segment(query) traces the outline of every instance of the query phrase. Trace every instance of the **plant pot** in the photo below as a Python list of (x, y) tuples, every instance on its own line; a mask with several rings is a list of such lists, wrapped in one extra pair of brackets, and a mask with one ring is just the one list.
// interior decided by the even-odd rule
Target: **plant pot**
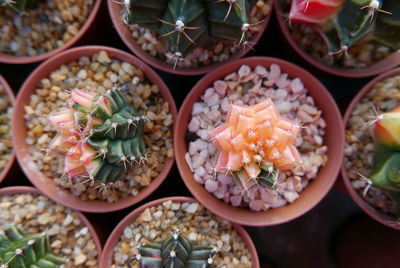
[[(12, 122), (13, 130), (14, 146), (18, 161), (29, 180), (46, 195), (64, 205), (80, 211), (91, 212), (108, 212), (122, 209), (133, 205), (141, 201), (153, 192), (161, 184), (168, 174), (173, 164), (174, 159), (166, 154), (163, 156), (164, 162), (164, 166), (154, 178), (149, 185), (141, 190), (136, 196), (129, 192), (128, 197), (121, 199), (115, 203), (111, 203), (101, 200), (85, 201), (68, 191), (57, 186), (53, 179), (48, 177), (42, 172), (38, 168), (33, 160), (26, 140), (28, 128), (24, 117), (27, 115), (25, 111), (25, 106), (30, 103), (31, 95), (35, 93), (38, 85), (42, 79), (48, 77), (51, 72), (58, 69), (61, 65), (65, 65), (78, 60), (85, 56), (90, 57), (96, 54), (100, 61), (100, 55), (103, 55), (101, 60), (110, 60), (107, 64), (111, 64), (113, 58), (132, 65), (140, 69), (140, 75), (146, 78), (152, 85), (157, 85), (160, 98), (169, 109), (168, 113), (171, 123), (167, 129), (171, 128), (170, 136), (172, 136), (172, 125), (175, 119), (177, 113), (174, 101), (166, 85), (156, 73), (142, 61), (131, 55), (122, 51), (113, 48), (98, 46), (87, 46), (68, 50), (56, 56), (42, 64), (30, 75), (23, 85), (20, 91), (17, 99), (15, 112)], [(84, 57), (83, 62), (89, 59)], [(128, 86), (132, 85), (129, 79)], [(158, 121), (153, 120), (156, 126)], [(162, 139), (168, 139), (165, 135)]]
[(287, 18), (284, 17), (284, 12), (281, 4), (281, 0), (275, 0), (275, 11), (278, 22), (281, 30), (285, 38), (290, 45), (296, 52), (299, 55), (308, 63), (313, 66), (317, 69), (333, 75), (338, 76), (350, 78), (361, 78), (365, 77), (374, 76), (382, 73), (394, 68), (400, 64), (400, 51), (396, 51), (384, 59), (368, 67), (359, 69), (353, 68), (341, 68), (327, 65), (316, 59), (309, 54), (304, 51), (293, 38), (289, 30), (287, 22)]
[[(210, 73), (199, 81), (192, 90), (185, 100), (181, 108), (176, 126), (174, 144), (177, 163), (180, 173), (186, 185), (197, 200), (215, 214), (232, 222), (244, 225), (255, 226), (266, 226), (278, 224), (290, 221), (302, 215), (314, 207), (328, 192), (333, 185), (340, 169), (340, 162), (343, 156), (343, 149), (344, 135), (338, 131), (343, 129), (338, 108), (330, 95), (323, 85), (309, 73), (301, 68), (288, 62), (279, 59), (263, 57), (255, 57), (238, 60), (226, 65), (222, 68)], [(326, 125), (324, 143), (328, 148), (326, 153), (328, 160), (324, 166), (320, 168), (315, 179), (309, 184), (295, 201), (285, 206), (265, 211), (251, 211), (251, 210), (232, 206), (218, 199), (208, 192), (205, 187), (196, 181), (192, 172), (185, 159), (185, 154), (189, 151), (185, 140), (194, 103), (198, 101), (205, 91), (217, 80), (223, 80), (224, 77), (238, 70), (240, 66), (246, 65), (253, 69), (257, 66), (269, 67), (273, 64), (277, 64), (290, 78), (298, 77), (302, 80), (309, 96), (313, 97), (316, 105), (322, 112)], [(239, 95), (238, 99), (244, 98)]]
[(94, 0), (93, 6), (91, 11), (85, 22), (82, 25), (78, 32), (68, 41), (59, 47), (53, 50), (47, 52), (43, 54), (40, 54), (36, 56), (16, 56), (3, 53), (0, 53), (0, 63), (17, 64), (28, 64), (43, 61), (54, 56), (71, 47), (79, 40), (83, 37), (94, 21), (96, 16), (98, 12), (102, 1), (100, 0)]
[[(344, 163), (343, 164), (341, 170), (341, 175), (343, 179), (343, 182), (347, 191), (351, 197), (363, 211), (373, 218), (377, 221), (383, 224), (392, 228), (400, 230), (400, 225), (393, 216), (388, 215), (376, 209), (365, 201), (360, 195), (353, 187), (347, 170)], [(400, 74), (400, 68), (396, 68), (377, 77), (364, 86), (358, 93), (354, 98), (348, 107), (345, 114), (343, 119), (345, 128), (346, 132), (347, 130), (346, 128), (352, 114), (356, 107), (360, 102), (374, 87), (377, 83), (386, 79)], [(365, 130), (368, 134), (367, 130)]]
[[(136, 209), (125, 217), (117, 226), (111, 234), (106, 243), (105, 246), (102, 257), (101, 256), (100, 268), (110, 268), (113, 260), (114, 250), (119, 240), (124, 233), (125, 228), (136, 221), (141, 214), (147, 209), (163, 204), (164, 207), (164, 202), (171, 201), (175, 203), (198, 203), (195, 199), (187, 197), (168, 197), (156, 200), (155, 200), (143, 205)], [(245, 246), (249, 252), (251, 256), (252, 262), (252, 268), (259, 268), (260, 266), (256, 250), (254, 245), (250, 237), (244, 228), (239, 225), (233, 224), (232, 227), (241, 238), (243, 241)], [(221, 220), (221, 224), (226, 224), (228, 223), (222, 223)], [(175, 227), (177, 222), (174, 222)], [(204, 221), (201, 218), (200, 221)], [(133, 244), (130, 245), (133, 247)]]
[[(121, 4), (112, 0), (107, 0), (109, 11), (113, 24), (121, 38), (129, 49), (144, 61), (153, 67), (172, 74), (193, 76), (196, 75), (201, 75), (209, 72), (221, 66), (230, 61), (238, 59), (251, 51), (253, 45), (247, 46), (244, 50), (240, 50), (230, 56), (228, 60), (218, 63), (213, 63), (202, 67), (184, 68), (177, 67), (174, 69), (172, 64), (169, 64), (151, 55), (142, 49), (140, 45), (137, 44), (126, 24), (122, 22), (120, 15), (121, 15)], [(250, 43), (257, 43), (263, 34), (269, 22), (271, 15), (271, 11), (270, 14), (266, 17), (261, 25), (261, 30), (255, 33)], [(273, 5), (273, 0), (266, 0), (272, 11)]]
[[(87, 228), (87, 230), (90, 234), (93, 241), (94, 246), (97, 251), (98, 261), (101, 255), (102, 249), (100, 241), (96, 232), (92, 225), (89, 221), (82, 213), (75, 211), (71, 212), (65, 211), (66, 215), (59, 211), (62, 207), (57, 204), (53, 204), (56, 208), (50, 216), (65, 216), (65, 219), (58, 224), (61, 226), (69, 226), (71, 229), (71, 224), (74, 225), (72, 221), (74, 221), (75, 217), (79, 218), (83, 226)], [(23, 194), (42, 195), (40, 191), (32, 187), (20, 186), (13, 186), (0, 189), (0, 196), (5, 196)], [(43, 225), (49, 225), (47, 230), (54, 232), (53, 227), (57, 222), (51, 219), (47, 222), (44, 221), (44, 219), (37, 219), (38, 223), (33, 223), (36, 213), (33, 217), (29, 217), (24, 215), (20, 215), (15, 211), (11, 212), (10, 210), (11, 215), (15, 216), (19, 215), (20, 219), (30, 222), (27, 227), (31, 228), (35, 226), (44, 228)], [(38, 200), (34, 201), (33, 199), (29, 200), (25, 207), (33, 206), (33, 201), (38, 203), (46, 201)], [(81, 227), (77, 224), (74, 226), (72, 226), (72, 230), (81, 231), (79, 230), (75, 229)], [(51, 208), (47, 206), (47, 210), (41, 210), (45, 213), (41, 215), (47, 214)], [(76, 237), (68, 238), (69, 239), (77, 240), (79, 236), (81, 239), (85, 239), (80, 235)], [(71, 221), (70, 221), (66, 219), (69, 215), (73, 216)], [(81, 264), (77, 264), (72, 267), (82, 267), (82, 262)], [(71, 250), (72, 252), (74, 247), (78, 247), (78, 245), (74, 245)], [(4, 202), (4, 206), (7, 203), (11, 203), (9, 199), (8, 202)], [(25, 222), (21, 222), (23, 228)], [(22, 204), (20, 199), (18, 204)], [(47, 200), (51, 203), (54, 203), (50, 200)], [(89, 266), (83, 266), (86, 267), (91, 267)], [(32, 213), (28, 211), (27, 213)], [(51, 225), (52, 222), (54, 225)], [(1, 220), (5, 220), (5, 218)], [(64, 247), (60, 247), (65, 248), (65, 244)]]
[[(6, 165), (0, 173), (0, 183), (6, 178), (9, 172), (15, 161), (15, 154), (14, 149), (11, 153), (10, 159), (9, 159), (7, 164)], [(5, 79), (0, 75), (0, 85), (3, 86), (6, 95), (7, 95), (12, 106), (14, 106), (15, 102), (15, 99), (14, 94), (12, 90)]]

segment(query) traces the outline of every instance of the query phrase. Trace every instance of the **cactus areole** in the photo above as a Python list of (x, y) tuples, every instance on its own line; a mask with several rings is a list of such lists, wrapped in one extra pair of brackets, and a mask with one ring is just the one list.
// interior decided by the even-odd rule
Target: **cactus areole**
[(217, 252), (215, 248), (208, 246), (195, 245), (185, 237), (181, 235), (179, 231), (175, 231), (172, 235), (160, 243), (148, 243), (139, 247), (139, 254), (135, 257), (140, 263), (142, 268), (210, 268), (214, 267), (213, 255)]
[(226, 122), (216, 128), (210, 132), (210, 137), (219, 151), (215, 168), (216, 172), (232, 174), (237, 185), (247, 189), (257, 184), (273, 188), (279, 176), (279, 171), (284, 171), (292, 169), (301, 164), (301, 159), (294, 143), (300, 128), (299, 124), (281, 117), (278, 111), (270, 99), (266, 100), (258, 104), (251, 106), (232, 105), (230, 108), (226, 117)]
[(400, 1), (396, 0), (292, 0), (289, 15), (289, 20), (308, 25), (320, 35), (326, 43), (330, 54), (348, 50), (351, 46), (364, 40), (369, 41), (373, 40), (394, 50), (400, 50)]
[(136, 24), (153, 30), (166, 40), (170, 46), (170, 50), (174, 53), (177, 58), (181, 58), (186, 55), (195, 48), (211, 40), (232, 42), (239, 46), (246, 45), (251, 33), (261, 30), (258, 26), (261, 22), (251, 24), (249, 20), (250, 10), (255, 6), (255, 1), (251, 0), (124, 0), (123, 19), (127, 25)]
[(69, 107), (59, 112), (50, 115), (49, 119), (58, 133), (50, 145), (50, 151), (65, 155), (64, 172), (69, 178), (84, 177), (91, 181), (97, 180), (102, 184), (108, 184), (124, 177), (135, 163), (139, 164), (146, 159), (146, 150), (143, 135), (143, 130), (146, 117), (140, 115), (132, 105), (128, 103), (127, 99), (117, 87), (100, 95), (78, 89), (73, 90), (71, 94), (71, 101)]
[(6, 7), (11, 8), (18, 12), (27, 12), (37, 7), (39, 2), (39, 0), (0, 0), (0, 7)]
[(20, 227), (12, 225), (1, 231), (0, 236), (0, 268), (22, 268), (26, 267), (33, 268), (59, 268), (62, 264), (66, 263), (66, 260), (57, 256), (52, 253), (48, 235), (44, 234), (26, 234)]

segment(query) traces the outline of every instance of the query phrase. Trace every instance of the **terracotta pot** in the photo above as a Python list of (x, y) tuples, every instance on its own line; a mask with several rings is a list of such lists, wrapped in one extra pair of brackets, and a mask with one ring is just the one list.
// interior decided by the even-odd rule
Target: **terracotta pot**
[[(381, 212), (369, 205), (358, 193), (352, 186), (349, 177), (345, 168), (344, 163), (341, 168), (341, 173), (343, 180), (345, 186), (352, 199), (356, 202), (359, 207), (370, 216), (379, 222), (392, 228), (400, 230), (400, 224), (398, 224), (395, 218)], [(377, 77), (371, 81), (361, 89), (352, 101), (347, 109), (343, 119), (344, 123), (345, 128), (352, 113), (356, 106), (360, 101), (373, 87), (376, 83), (387, 78), (400, 74), (400, 68), (396, 68)]]
[[(303, 69), (291, 63), (279, 59), (263, 57), (251, 57), (235, 61), (224, 66), (208, 74), (197, 83), (185, 100), (180, 110), (175, 130), (175, 138), (174, 142), (176, 159), (180, 173), (186, 185), (194, 196), (201, 203), (212, 212), (223, 218), (239, 224), (251, 226), (268, 226), (287, 222), (304, 214), (316, 205), (328, 192), (333, 185), (338, 174), (343, 156), (344, 138), (341, 116), (335, 102), (326, 89), (320, 82), (309, 73)], [(221, 79), (231, 73), (238, 70), (241, 65), (245, 64), (253, 68), (260, 64), (267, 67), (274, 63), (281, 67), (282, 72), (288, 73), (289, 77), (298, 77), (303, 81), (304, 85), (308, 90), (308, 94), (314, 98), (316, 104), (322, 111), (323, 117), (327, 124), (325, 137), (325, 141), (328, 147), (328, 161), (325, 166), (320, 169), (317, 177), (304, 190), (296, 201), (283, 207), (277, 208), (262, 212), (257, 212), (246, 209), (234, 207), (216, 198), (204, 188), (204, 186), (196, 182), (185, 160), (185, 154), (187, 151), (187, 145), (185, 139), (188, 124), (191, 117), (192, 106), (215, 80)]]
[(275, 4), (275, 11), (278, 22), (281, 30), (285, 38), (290, 45), (303, 59), (316, 68), (330, 74), (337, 76), (352, 78), (359, 78), (373, 76), (377, 75), (394, 68), (400, 65), (400, 51), (396, 51), (381, 61), (376, 63), (371, 66), (364, 68), (358, 69), (344, 68), (340, 68), (332, 66), (325, 64), (314, 58), (303, 50), (292, 37), (287, 24), (287, 18), (283, 16), (284, 12), (282, 8), (281, 0), (274, 0)]
[(60, 47), (50, 51), (46, 53), (31, 57), (32, 56), (15, 56), (3, 53), (0, 53), (0, 63), (17, 64), (28, 64), (43, 61), (58, 54), (72, 46), (85, 34), (90, 27), (94, 21), (100, 7), (102, 0), (94, 0), (93, 7), (87, 19), (82, 26), (76, 35), (72, 39), (65, 43)]
[(151, 194), (161, 184), (168, 174), (174, 162), (173, 158), (167, 159), (163, 171), (153, 180), (149, 186), (143, 189), (135, 196), (130, 196), (115, 203), (110, 203), (106, 201), (85, 201), (58, 186), (49, 178), (37, 169), (28, 151), (28, 146), (25, 140), (27, 136), (27, 131), (24, 116), (25, 112), (24, 107), (30, 100), (30, 96), (35, 90), (41, 79), (46, 77), (54, 70), (62, 65), (78, 59), (84, 56), (90, 56), (100, 51), (106, 51), (111, 58), (116, 58), (120, 60), (128, 62), (142, 70), (149, 81), (158, 86), (161, 94), (169, 104), (174, 123), (177, 115), (176, 106), (167, 86), (157, 74), (152, 69), (139, 59), (127, 53), (120, 50), (108, 47), (98, 46), (86, 46), (70, 49), (60, 54), (43, 63), (30, 75), (22, 86), (17, 98), (12, 122), (13, 132), (13, 143), (16, 153), (17, 159), (22, 169), (30, 181), (46, 195), (67, 207), (86, 212), (107, 212), (119, 210), (133, 205), (139, 202)]
[[(12, 106), (15, 106), (15, 99), (14, 94), (12, 90), (5, 79), (0, 75), (0, 85), (2, 85), (10, 101)], [(11, 156), (11, 157), (4, 169), (0, 172), (0, 183), (6, 178), (9, 172), (15, 161), (15, 150), (13, 150)]]
[[(32, 187), (22, 186), (15, 186), (11, 187), (7, 187), (2, 189), (0, 189), (0, 196), (18, 194), (31, 194), (42, 195), (42, 193), (37, 189)], [(102, 249), (100, 241), (96, 231), (85, 215), (84, 216), (81, 212), (75, 211), (74, 211), (79, 217), (84, 224), (88, 229), (92, 237), (98, 253), (98, 258), (100, 261), (100, 257), (102, 253)]]
[[(173, 70), (173, 65), (167, 63), (151, 55), (142, 49), (136, 42), (128, 28), (122, 21), (120, 17), (121, 11), (121, 4), (117, 1), (111, 0), (107, 0), (109, 12), (114, 25), (119, 35), (129, 49), (136, 55), (150, 65), (156, 68), (169, 73), (175, 74), (192, 76), (197, 75), (201, 75), (209, 72), (227, 63), (240, 58), (252, 50), (252, 46), (248, 46), (244, 51), (242, 50), (237, 52), (231, 56), (230, 56), (229, 60), (220, 63), (216, 63), (201, 67), (191, 68), (181, 68), (177, 67)], [(273, 0), (267, 0), (268, 5), (272, 8), (270, 13), (265, 19), (261, 25), (261, 30), (253, 35), (255, 36), (251, 40), (252, 43), (257, 43), (263, 34), (269, 22), (271, 16), (273, 5)]]
[[(108, 239), (105, 245), (103, 253), (101, 257), (100, 268), (110, 268), (112, 261), (114, 249), (120, 238), (125, 228), (136, 220), (137, 217), (146, 209), (150, 207), (156, 206), (164, 202), (169, 201), (184, 203), (182, 202), (198, 202), (195, 199), (187, 197), (167, 197), (161, 199), (155, 200), (141, 206), (133, 211), (124, 218), (117, 226), (111, 234)], [(247, 249), (249, 250), (253, 263), (252, 268), (260, 268), (260, 265), (256, 249), (250, 237), (246, 231), (242, 226), (235, 224), (233, 226), (236, 231), (243, 240)]]

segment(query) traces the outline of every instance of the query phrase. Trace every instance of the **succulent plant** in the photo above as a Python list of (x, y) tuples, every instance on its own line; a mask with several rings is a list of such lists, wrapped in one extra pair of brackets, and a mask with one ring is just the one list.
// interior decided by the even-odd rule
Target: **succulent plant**
[(320, 34), (326, 43), (330, 54), (347, 51), (353, 45), (364, 40), (374, 40), (394, 50), (400, 49), (400, 1), (396, 0), (330, 0), (326, 1), (314, 0), (292, 0), (289, 16), (290, 20), (313, 26), (312, 27), (315, 31)]
[(251, 9), (255, 4), (253, 0), (149, 0), (125, 0), (123, 14), (125, 23), (130, 24), (135, 24), (152, 29), (167, 40), (173, 53), (178, 57), (185, 56), (193, 49), (212, 39), (231, 42), (235, 42), (239, 45), (245, 44), (246, 40), (250, 37), (252, 32), (258, 31), (257, 23), (252, 25), (249, 21), (249, 14)]
[(39, 2), (39, 0), (0, 0), (0, 6), (8, 7), (13, 9), (19, 12), (27, 12), (37, 7)]
[(180, 231), (177, 230), (169, 237), (160, 243), (148, 243), (139, 247), (139, 254), (135, 257), (141, 264), (141, 268), (195, 268), (213, 268), (213, 257), (216, 252), (215, 248), (208, 246), (195, 245), (184, 236), (180, 235)]
[(146, 118), (138, 113), (117, 87), (100, 95), (78, 89), (73, 90), (71, 94), (71, 101), (69, 107), (64, 110), (50, 115), (49, 119), (58, 132), (50, 145), (50, 151), (65, 155), (64, 173), (70, 178), (86, 177), (90, 180), (97, 180), (102, 184), (112, 183), (126, 175), (133, 163), (140, 163), (145, 160), (146, 156), (143, 134), (144, 123)]
[(19, 226), (12, 225), (3, 230), (0, 234), (0, 268), (22, 268), (26, 267), (33, 268), (59, 268), (62, 264), (66, 263), (65, 259), (58, 257), (52, 253), (48, 235), (42, 233), (40, 234), (26, 234)]
[(295, 168), (301, 163), (301, 159), (296, 148), (293, 144), (300, 129), (300, 127), (297, 123), (281, 117), (271, 99), (268, 99), (258, 104), (251, 106), (232, 105), (229, 110), (225, 122), (210, 132), (210, 136), (219, 151), (215, 168), (216, 171), (222, 173), (232, 173), (236, 184), (248, 190), (253, 184), (258, 184), (272, 188), (275, 184), (278, 177), (279, 171), (283, 171)]

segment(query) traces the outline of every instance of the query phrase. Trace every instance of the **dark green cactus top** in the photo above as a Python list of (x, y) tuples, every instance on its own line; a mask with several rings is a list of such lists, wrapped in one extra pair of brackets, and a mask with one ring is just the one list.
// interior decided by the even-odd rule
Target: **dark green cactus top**
[(185, 55), (195, 48), (210, 40), (214, 40), (235, 42), (239, 45), (243, 44), (249, 37), (252, 31), (258, 31), (257, 25), (251, 25), (249, 21), (249, 12), (254, 5), (254, 1), (242, 0), (223, 0), (221, 1), (215, 0), (125, 0), (124, 17), (124, 21), (128, 24), (137, 24), (154, 30), (166, 39), (170, 45), (172, 51), (179, 55)]
[(37, 7), (38, 5), (39, 0), (0, 0), (0, 6), (8, 7), (13, 9), (19, 12), (27, 12)]
[(15, 226), (11, 226), (1, 231), (0, 236), (0, 268), (59, 268), (62, 264), (66, 263), (65, 259), (55, 256), (52, 252), (50, 247), (48, 235), (44, 234), (27, 234), (19, 227)]
[(139, 254), (136, 258), (141, 262), (141, 268), (210, 268), (214, 267), (213, 262), (213, 257), (217, 251), (213, 247), (196, 245), (192, 244), (188, 239), (183, 236), (181, 236), (179, 231), (175, 231), (171, 237), (169, 237), (160, 243), (151, 243), (145, 244), (139, 247)]

